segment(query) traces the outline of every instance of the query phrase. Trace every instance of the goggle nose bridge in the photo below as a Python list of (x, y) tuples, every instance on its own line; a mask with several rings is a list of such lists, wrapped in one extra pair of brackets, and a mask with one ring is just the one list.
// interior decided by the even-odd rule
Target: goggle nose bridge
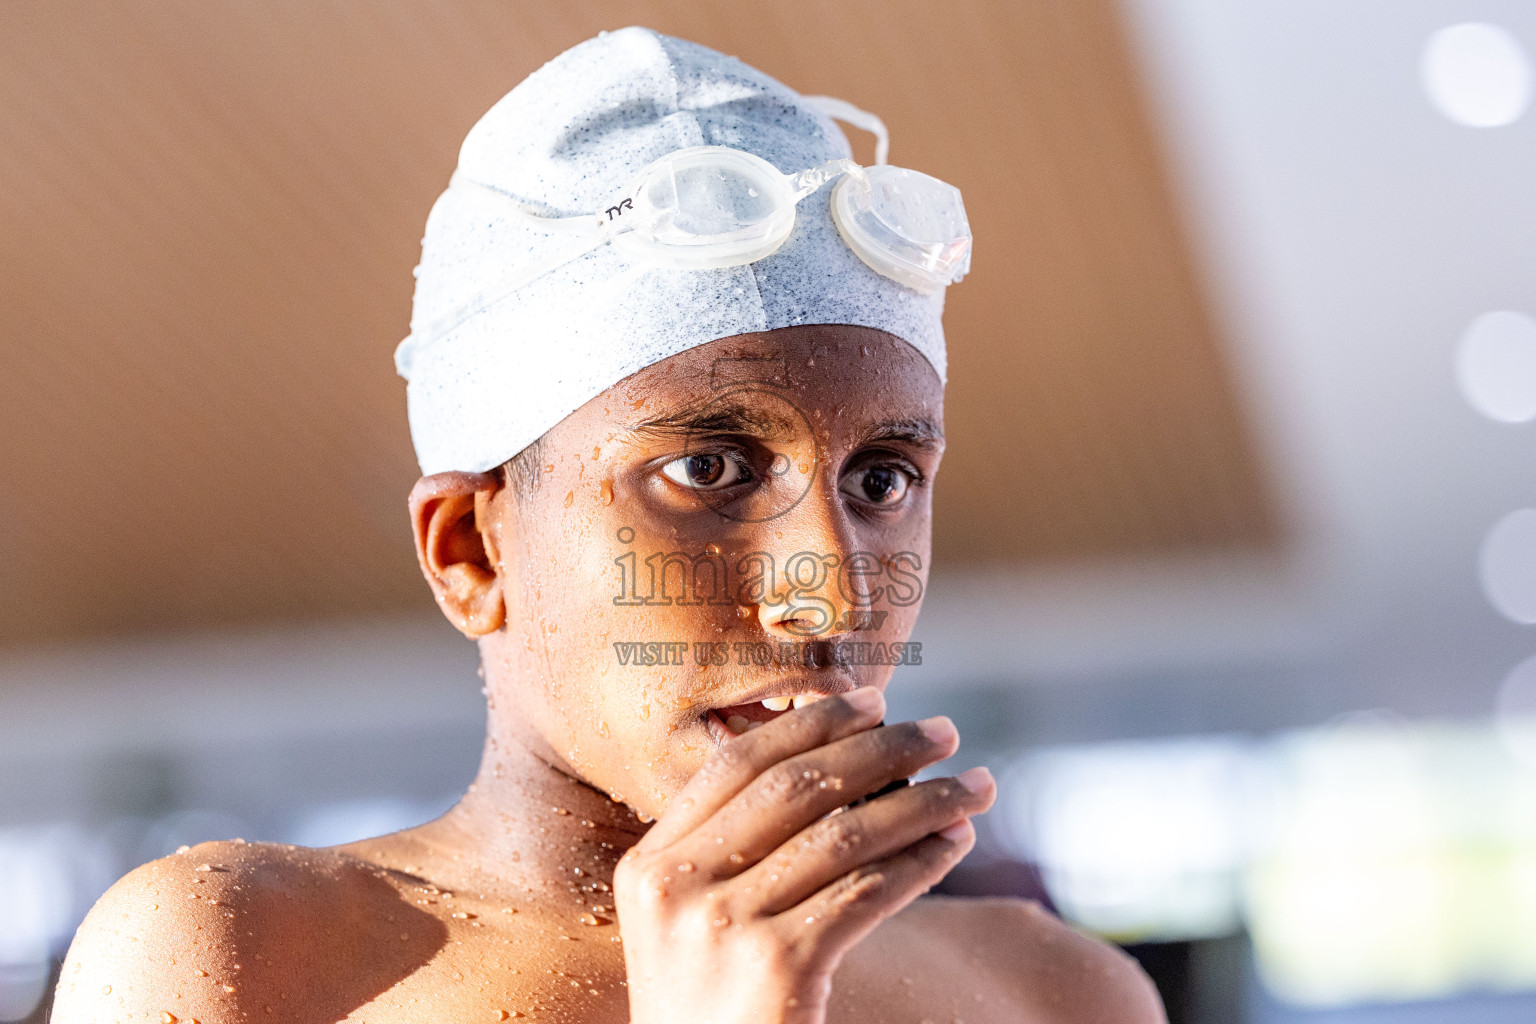
[(815, 167), (807, 169), (790, 176), (790, 184), (797, 202), (814, 192), (827, 182), (841, 175), (845, 174), (858, 180), (867, 187), (868, 181), (864, 168), (852, 160), (845, 158), (835, 158)]

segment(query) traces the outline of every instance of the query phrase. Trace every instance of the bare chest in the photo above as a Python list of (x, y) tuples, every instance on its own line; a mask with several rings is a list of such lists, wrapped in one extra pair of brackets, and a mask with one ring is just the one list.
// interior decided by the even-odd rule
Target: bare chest
[[(430, 961), (349, 1014), (344, 1020), (372, 1024), (416, 1024), (425, 1018), (461, 1021), (550, 1021), (624, 1024), (630, 1018), (622, 952), (615, 924), (573, 929), (565, 921), (528, 916), (514, 925), (476, 926), (472, 922), (454, 921), (444, 944)], [(1027, 1017), (1013, 995), (984, 972), (967, 972), (952, 958), (900, 934), (886, 934), (853, 951), (836, 972), (827, 1020), (831, 1024), (1016, 1024)]]
[(513, 922), (451, 919), (440, 947), (431, 959), (349, 1014), (344, 1020), (380, 1024), (415, 1024), (427, 1018), (468, 1022), (518, 1020), (621, 1022), (628, 1021), (628, 1001), (622, 953), (614, 924), (591, 926), (528, 914)]

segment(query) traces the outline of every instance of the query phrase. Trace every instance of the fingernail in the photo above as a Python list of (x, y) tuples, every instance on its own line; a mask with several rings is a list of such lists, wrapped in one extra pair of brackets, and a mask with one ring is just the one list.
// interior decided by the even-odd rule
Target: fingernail
[(972, 829), (972, 825), (968, 819), (963, 819), (939, 831), (938, 836), (952, 843), (958, 843), (967, 838)]
[(954, 724), (945, 716), (935, 716), (916, 723), (921, 732), (933, 743), (940, 746), (946, 745), (956, 738), (957, 734)]
[(974, 767), (956, 776), (956, 780), (968, 791), (974, 794), (984, 792), (993, 782), (993, 778), (989, 770), (985, 767)]
[(877, 713), (883, 706), (883, 697), (879, 691), (872, 687), (861, 687), (843, 695), (843, 699), (858, 712), (869, 714)]

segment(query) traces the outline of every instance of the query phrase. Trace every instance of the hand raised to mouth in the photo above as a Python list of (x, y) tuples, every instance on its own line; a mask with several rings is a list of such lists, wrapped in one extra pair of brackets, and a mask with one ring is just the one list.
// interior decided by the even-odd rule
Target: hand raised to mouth
[(991, 807), (996, 789), (985, 768), (923, 783), (852, 806), (848, 805), (953, 754), (959, 737), (947, 718), (884, 726), (884, 697), (874, 688), (864, 688), (802, 706), (725, 740), (643, 839), (619, 863), (613, 880), (629, 982), (631, 1021), (638, 1024), (686, 1021), (716, 1024), (824, 1024), (833, 974), (847, 951), (943, 877), (975, 844), (970, 817)]

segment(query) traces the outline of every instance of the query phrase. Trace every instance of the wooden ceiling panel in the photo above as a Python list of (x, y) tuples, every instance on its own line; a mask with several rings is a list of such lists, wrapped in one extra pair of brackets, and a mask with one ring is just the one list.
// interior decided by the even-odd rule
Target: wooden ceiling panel
[(938, 491), (937, 556), (948, 561), (1032, 559), (1276, 544), (1278, 527), (1192, 267), (1111, 0), (958, 3), (787, 0), (773, 5), (505, 0), (427, 4), (402, 0), (107, 3), (13, 2), (0, 7), (0, 509), (0, 646), (97, 634), (426, 607), (409, 546), (403, 498), (415, 474), (391, 349), (406, 330), (421, 229), (469, 127), (506, 90), (554, 54), (601, 29), (642, 23), (734, 53), (805, 92), (832, 93), (882, 113), (893, 131), (893, 158), (961, 185), (977, 238), (973, 275), (950, 293), (950, 449)]

